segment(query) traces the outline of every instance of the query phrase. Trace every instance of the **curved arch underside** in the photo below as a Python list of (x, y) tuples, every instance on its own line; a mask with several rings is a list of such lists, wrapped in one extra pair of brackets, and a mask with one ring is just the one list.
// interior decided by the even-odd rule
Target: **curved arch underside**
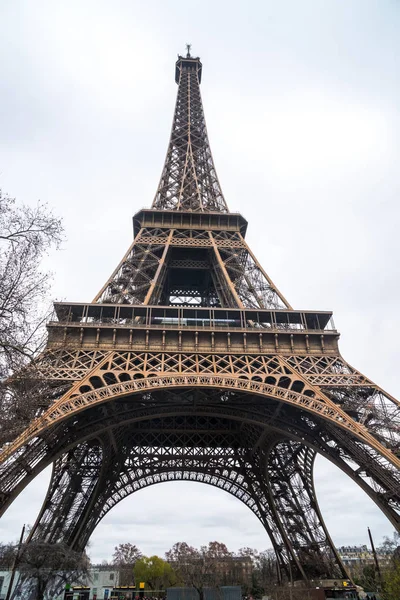
[(344, 576), (344, 572), (322, 520), (316, 500), (312, 480), (312, 466), (315, 453), (320, 452), (353, 478), (375, 501), (397, 527), (399, 523), (400, 502), (398, 481), (391, 470), (384, 471), (381, 464), (375, 461), (370, 448), (348, 433), (303, 409), (270, 397), (266, 399), (254, 394), (216, 389), (184, 388), (179, 390), (159, 390), (115, 398), (110, 402), (96, 404), (49, 428), (40, 438), (36, 438), (23, 448), (16, 460), (4, 465), (1, 477), (3, 512), (21, 490), (48, 464), (54, 463), (52, 482), (32, 535), (55, 541), (62, 538), (77, 548), (83, 548), (97, 524), (117, 502), (138, 489), (173, 478), (200, 481), (221, 487), (245, 503), (260, 519), (272, 541), (277, 555), (282, 577), (313, 578)]
[(312, 471), (315, 451), (301, 443), (284, 438), (274, 431), (221, 417), (197, 416), (188, 415), (160, 417), (141, 422), (139, 426), (128, 425), (110, 435), (110, 430), (99, 438), (88, 441), (63, 454), (55, 463), (49, 492), (32, 535), (52, 541), (64, 540), (77, 549), (84, 547), (97, 524), (116, 504), (129, 495), (145, 487), (168, 481), (184, 480), (201, 482), (221, 488), (236, 497), (252, 510), (264, 526), (275, 548), (282, 577), (309, 578), (346, 577), (345, 572), (327, 532), (318, 508), (312, 477)]
[(31, 440), (0, 467), (0, 509), (3, 513), (8, 505), (33, 477), (43, 468), (54, 461), (57, 456), (81, 442), (101, 435), (104, 430), (115, 430), (123, 423), (144, 421), (156, 415), (181, 414), (224, 415), (233, 420), (237, 419), (275, 429), (305, 442), (323, 454), (353, 478), (378, 504), (395, 526), (399, 527), (400, 517), (399, 473), (368, 445), (332, 423), (298, 405), (290, 405), (272, 397), (262, 397), (247, 392), (219, 389), (182, 388), (182, 389), (157, 389), (130, 396), (112, 398), (107, 402), (97, 403), (49, 427), (38, 437)]

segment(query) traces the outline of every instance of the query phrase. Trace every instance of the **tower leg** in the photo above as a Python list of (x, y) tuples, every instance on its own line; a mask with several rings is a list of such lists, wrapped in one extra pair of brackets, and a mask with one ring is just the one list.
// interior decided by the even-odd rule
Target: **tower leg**
[(62, 541), (70, 545), (73, 532), (82, 514), (87, 510), (96, 488), (102, 468), (103, 448), (98, 439), (78, 445), (63, 455), (53, 463), (53, 471), (48, 491), (40, 513), (30, 535), (30, 539), (39, 539), (52, 543)]
[(286, 439), (278, 441), (270, 445), (266, 452), (268, 492), (272, 509), (292, 557), (291, 578), (300, 576), (308, 580), (315, 579), (347, 578), (348, 576), (326, 528), (318, 506), (313, 481), (313, 469), (316, 452), (303, 444)]

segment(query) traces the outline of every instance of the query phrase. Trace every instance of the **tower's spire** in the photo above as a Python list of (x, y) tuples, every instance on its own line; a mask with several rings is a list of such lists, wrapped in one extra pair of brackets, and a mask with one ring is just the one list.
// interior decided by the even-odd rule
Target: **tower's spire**
[(229, 213), (216, 174), (208, 141), (199, 87), (202, 68), (200, 58), (191, 56), (189, 46), (186, 57), (179, 56), (176, 65), (176, 80), (179, 86), (173, 125), (166, 159), (157, 193), (151, 210), (142, 210), (134, 216), (135, 239), (121, 262), (95, 298), (93, 302), (133, 304), (239, 308), (284, 309), (291, 307), (252, 254), (244, 239), (247, 223), (240, 215)]
[(200, 91), (200, 86), (202, 71), (202, 64), (199, 58), (190, 56), (191, 44), (186, 44), (187, 52), (186, 57), (179, 55), (176, 64), (176, 81), (179, 85), (172, 129), (167, 154), (158, 189), (152, 207), (166, 210), (228, 212), (228, 208), (222, 193), (215, 169), (208, 139)]

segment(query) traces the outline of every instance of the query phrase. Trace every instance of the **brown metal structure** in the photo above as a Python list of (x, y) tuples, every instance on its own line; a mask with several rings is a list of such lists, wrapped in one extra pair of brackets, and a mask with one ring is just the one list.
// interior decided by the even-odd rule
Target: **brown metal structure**
[(399, 446), (400, 404), (341, 358), (331, 312), (294, 311), (255, 258), (245, 240), (247, 223), (241, 215), (229, 212), (217, 177), (208, 140), (200, 92), (202, 62), (189, 54), (176, 62), (177, 99), (167, 157), (152, 208), (134, 215), (134, 240), (123, 259), (91, 304), (55, 303), (55, 318), (50, 322), (47, 349), (38, 359), (34, 374), (54, 386), (54, 400), (21, 435), (2, 449), (0, 479), (2, 513), (40, 470), (53, 463), (52, 481), (32, 535), (51, 541), (63, 540), (81, 550), (103, 516), (124, 497), (149, 485), (172, 480), (198, 481), (219, 487), (245, 503), (259, 518), (275, 547), (281, 579), (328, 579), (347, 576), (320, 515), (313, 482), (313, 466), (316, 453), (322, 454), (351, 477), (374, 500), (398, 530), (400, 526)]

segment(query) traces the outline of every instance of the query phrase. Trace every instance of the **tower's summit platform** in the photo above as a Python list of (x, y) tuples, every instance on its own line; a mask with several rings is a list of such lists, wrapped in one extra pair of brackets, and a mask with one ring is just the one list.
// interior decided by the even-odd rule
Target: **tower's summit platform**
[(192, 57), (190, 53), (191, 45), (187, 43), (187, 52), (186, 56), (178, 55), (178, 59), (176, 63), (175, 70), (175, 80), (178, 85), (180, 82), (181, 73), (184, 71), (197, 71), (198, 80), (199, 84), (201, 83), (202, 69), (202, 64), (199, 57)]

